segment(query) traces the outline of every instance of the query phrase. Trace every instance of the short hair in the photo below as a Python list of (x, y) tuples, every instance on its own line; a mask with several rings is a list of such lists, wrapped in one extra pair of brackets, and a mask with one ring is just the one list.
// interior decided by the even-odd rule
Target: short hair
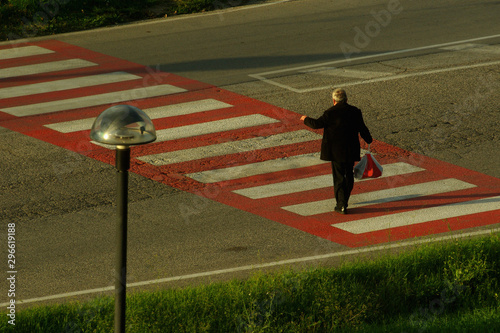
[(347, 100), (347, 96), (345, 90), (340, 88), (338, 88), (333, 91), (332, 96), (333, 100), (334, 100), (339, 103), (341, 102), (345, 102)]

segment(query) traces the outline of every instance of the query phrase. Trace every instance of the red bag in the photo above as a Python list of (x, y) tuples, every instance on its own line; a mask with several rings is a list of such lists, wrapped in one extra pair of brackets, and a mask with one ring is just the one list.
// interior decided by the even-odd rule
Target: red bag
[(354, 177), (357, 179), (372, 178), (376, 178), (381, 176), (383, 171), (383, 167), (379, 164), (369, 151), (369, 152), (364, 155), (360, 162), (358, 162), (354, 168)]

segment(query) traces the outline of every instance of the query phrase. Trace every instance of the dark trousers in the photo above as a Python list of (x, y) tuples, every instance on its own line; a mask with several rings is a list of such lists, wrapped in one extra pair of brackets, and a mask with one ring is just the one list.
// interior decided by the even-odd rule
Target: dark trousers
[(350, 195), (353, 188), (354, 182), (354, 177), (353, 172), (354, 162), (336, 162), (332, 161), (332, 170), (334, 185), (334, 192), (336, 201), (338, 207), (347, 207)]

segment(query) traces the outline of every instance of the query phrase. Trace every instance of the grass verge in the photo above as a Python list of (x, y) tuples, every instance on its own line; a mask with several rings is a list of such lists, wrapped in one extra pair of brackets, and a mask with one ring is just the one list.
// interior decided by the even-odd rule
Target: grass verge
[(109, 26), (135, 21), (189, 13), (201, 12), (237, 6), (246, 4), (249, 0), (0, 0), (0, 41), (11, 40), (91, 29), (100, 27)]
[[(494, 235), (484, 238), (423, 247), (416, 250), (365, 262), (347, 263), (338, 268), (317, 268), (299, 272), (287, 271), (275, 274), (258, 274), (245, 281), (237, 280), (197, 287), (138, 293), (127, 298), (127, 332), (417, 332), (500, 332), (500, 292), (498, 263), (500, 258), (500, 238)], [(20, 311), (16, 315), (15, 328), (2, 319), (0, 325), (1, 332), (113, 332), (114, 298), (102, 297), (90, 302), (36, 307)]]

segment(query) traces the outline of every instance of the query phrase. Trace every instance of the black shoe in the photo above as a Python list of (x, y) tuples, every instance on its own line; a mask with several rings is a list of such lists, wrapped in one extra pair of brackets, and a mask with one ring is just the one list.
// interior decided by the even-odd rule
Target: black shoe
[(341, 207), (335, 206), (334, 211), (341, 214), (346, 214), (347, 212), (347, 211), (346, 207)]

